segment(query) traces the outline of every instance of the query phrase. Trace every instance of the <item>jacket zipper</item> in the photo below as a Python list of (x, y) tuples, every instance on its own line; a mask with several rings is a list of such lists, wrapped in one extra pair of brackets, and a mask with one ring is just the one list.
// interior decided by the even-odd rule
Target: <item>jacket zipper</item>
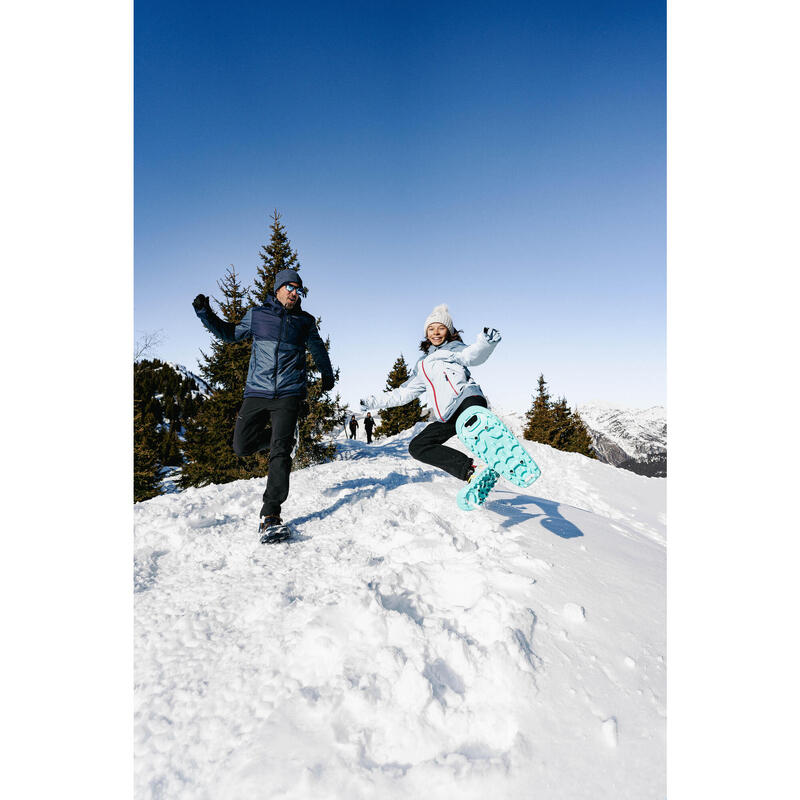
[(448, 375), (447, 372), (443, 370), (444, 372), (445, 378), (446, 380), (453, 390), (456, 396), (458, 396), (458, 393), (454, 386), (450, 380)]
[(275, 358), (274, 375), (274, 386), (273, 399), (276, 399), (278, 395), (278, 366), (279, 346), (281, 342), (286, 317), (286, 313), (285, 309), (282, 309), (281, 314), (282, 317), (279, 332), (279, 336), (276, 344), (274, 360)]

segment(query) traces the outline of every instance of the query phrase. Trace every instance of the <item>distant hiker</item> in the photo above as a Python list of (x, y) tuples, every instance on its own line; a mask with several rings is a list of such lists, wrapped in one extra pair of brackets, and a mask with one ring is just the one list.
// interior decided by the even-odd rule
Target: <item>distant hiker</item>
[(364, 425), (367, 439), (367, 443), (371, 443), (372, 439), (372, 433), (375, 423), (375, 422), (370, 413), (368, 411), (364, 420)]
[(350, 422), (349, 421), (350, 438), (356, 439), (356, 431), (358, 427), (358, 423), (355, 417), (356, 416), (352, 416)]
[[(208, 297), (200, 293), (193, 301), (195, 312), (207, 329), (224, 342), (235, 342), (249, 338), (253, 340), (243, 403), (237, 415), (232, 447), (239, 457), (269, 449), (269, 464), (266, 489), (263, 495), (259, 533), (266, 537), (270, 531), (281, 527), (281, 507), (288, 495), (296, 426), (301, 402), (307, 395), (306, 348), (310, 351), (317, 369), (321, 372), (323, 392), (332, 389), (335, 381), (330, 359), (317, 329), (315, 318), (301, 308), (301, 299), (307, 292), (296, 270), (284, 269), (275, 275), (274, 291), (261, 306), (248, 309), (240, 323), (225, 322), (212, 311)], [(266, 427), (271, 427), (271, 437), (267, 437)]]
[(437, 421), (431, 423), (410, 441), (408, 451), (416, 459), (444, 470), (460, 480), (469, 482), (477, 468), (471, 457), (442, 443), (456, 435), (455, 423), (460, 413), (470, 406), (487, 407), (487, 402), (479, 385), (472, 379), (469, 368), (485, 362), (501, 339), (500, 333), (494, 328), (483, 328), (472, 345), (467, 346), (456, 329), (446, 305), (438, 305), (424, 322), (424, 336), (419, 348), (425, 353), (417, 362), (408, 380), (401, 386), (387, 393), (362, 399), (360, 403), (362, 409), (380, 409), (405, 405), (427, 391), (425, 403), (436, 416)]

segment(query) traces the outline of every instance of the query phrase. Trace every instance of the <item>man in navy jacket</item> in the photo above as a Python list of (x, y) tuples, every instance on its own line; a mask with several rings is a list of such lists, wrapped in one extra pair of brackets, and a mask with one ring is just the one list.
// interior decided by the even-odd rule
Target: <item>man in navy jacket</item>
[[(302, 310), (300, 296), (307, 293), (296, 270), (286, 269), (276, 273), (275, 291), (262, 306), (250, 308), (238, 324), (222, 320), (211, 309), (208, 297), (200, 293), (193, 302), (194, 311), (207, 329), (224, 342), (236, 342), (250, 337), (253, 341), (243, 403), (237, 415), (232, 447), (238, 456), (250, 455), (260, 450), (269, 449), (269, 464), (266, 489), (264, 493), (259, 532), (264, 533), (281, 524), (281, 506), (288, 496), (292, 449), (300, 404), (307, 394), (306, 347), (311, 352), (316, 368), (321, 372), (323, 390), (328, 391), (334, 387), (333, 369), (313, 316)], [(266, 429), (269, 424), (271, 435), (268, 442)]]

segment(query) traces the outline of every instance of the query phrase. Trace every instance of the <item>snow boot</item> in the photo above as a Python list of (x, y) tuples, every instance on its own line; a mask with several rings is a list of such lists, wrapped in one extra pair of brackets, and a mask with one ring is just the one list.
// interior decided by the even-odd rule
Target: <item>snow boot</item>
[(259, 526), (260, 544), (268, 544), (285, 541), (291, 537), (292, 533), (290, 529), (282, 521), (280, 517), (276, 516), (267, 516), (262, 519)]
[(459, 492), (457, 496), (457, 504), (462, 510), (469, 511), (479, 508), (485, 502), (490, 491), (500, 477), (496, 471), (487, 466), (478, 471), (473, 464), (466, 484)]

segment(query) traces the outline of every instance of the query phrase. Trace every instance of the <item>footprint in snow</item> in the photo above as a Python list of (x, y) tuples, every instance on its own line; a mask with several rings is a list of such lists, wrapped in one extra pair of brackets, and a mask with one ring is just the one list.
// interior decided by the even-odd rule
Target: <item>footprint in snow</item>
[(585, 622), (586, 612), (583, 607), (575, 603), (569, 602), (564, 605), (562, 613), (563, 617), (570, 623), (577, 624)]
[(601, 731), (603, 739), (606, 745), (610, 747), (617, 747), (618, 743), (618, 724), (615, 717), (611, 717), (602, 722)]

